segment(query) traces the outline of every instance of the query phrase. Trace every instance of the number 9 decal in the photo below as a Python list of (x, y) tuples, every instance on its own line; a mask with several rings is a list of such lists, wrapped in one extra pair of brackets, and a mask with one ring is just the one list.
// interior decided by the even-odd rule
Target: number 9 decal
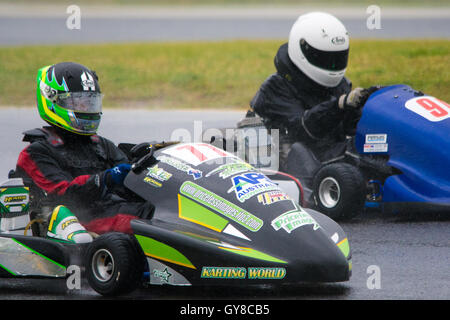
[(435, 122), (444, 120), (450, 117), (450, 105), (445, 102), (438, 99), (434, 97), (429, 96), (420, 97), (411, 99), (406, 102), (405, 105), (406, 108), (420, 115), (430, 121)]

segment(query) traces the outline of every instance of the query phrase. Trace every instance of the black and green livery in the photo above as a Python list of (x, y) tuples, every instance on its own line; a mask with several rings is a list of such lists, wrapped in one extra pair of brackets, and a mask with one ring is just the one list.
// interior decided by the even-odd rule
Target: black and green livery
[[(206, 143), (181, 143), (165, 145), (156, 149), (154, 144), (148, 144), (147, 151), (134, 160), (133, 168), (124, 181), (126, 188), (143, 201), (151, 201), (156, 207), (153, 217), (148, 220), (137, 219), (131, 221), (132, 235), (110, 233), (102, 235), (89, 244), (85, 256), (86, 273), (90, 284), (97, 292), (106, 295), (120, 294), (134, 289), (142, 279), (149, 284), (162, 284), (187, 286), (202, 285), (294, 284), (305, 282), (337, 282), (350, 280), (351, 272), (351, 252), (346, 234), (338, 224), (321, 213), (301, 207), (298, 199), (285, 193), (276, 181), (286, 177), (275, 174), (269, 177), (231, 154)], [(9, 242), (9, 248), (18, 248), (22, 246), (45, 260), (57, 277), (67, 266), (68, 260), (64, 245), (41, 238), (5, 236), (1, 234), (0, 241)], [(3, 265), (3, 275), (13, 276), (14, 271)]]
[[(171, 178), (158, 180), (162, 185), (157, 187), (147, 179), (153, 170), (149, 168), (137, 173), (130, 173), (125, 182), (127, 187), (143, 198), (157, 203), (153, 218), (147, 221), (137, 220), (131, 221), (134, 234), (150, 266), (150, 283), (181, 285), (214, 284), (242, 285), (268, 283), (328, 282), (347, 281), (351, 275), (351, 253), (347, 237), (339, 225), (321, 213), (300, 207), (298, 199), (291, 198), (280, 189), (275, 181), (276, 175), (271, 179), (234, 156), (201, 143), (173, 145), (169, 151), (162, 149), (155, 152), (158, 170), (169, 173)], [(189, 153), (193, 154), (193, 161), (189, 162)], [(222, 156), (215, 158), (214, 151)], [(208, 152), (212, 155), (209, 161)]]

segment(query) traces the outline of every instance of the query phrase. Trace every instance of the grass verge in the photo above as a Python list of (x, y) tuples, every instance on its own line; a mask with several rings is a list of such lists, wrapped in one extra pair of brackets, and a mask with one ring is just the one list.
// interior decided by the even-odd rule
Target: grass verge
[[(0, 48), (0, 105), (29, 106), (34, 105), (35, 97), (35, 78), (38, 69), (43, 66), (64, 61), (75, 61), (96, 70), (100, 78), (100, 85), (105, 96), (104, 107), (189, 108), (247, 108), (249, 102), (265, 78), (274, 72), (273, 58), (278, 48), (284, 42), (279, 40), (243, 41), (170, 43), (79, 45), (51, 46), (6, 47)], [(448, 68), (450, 57), (450, 40), (352, 40), (349, 64), (347, 75), (355, 86), (367, 87), (378, 84), (385, 85), (402, 83), (446, 101), (450, 101), (450, 75)]]

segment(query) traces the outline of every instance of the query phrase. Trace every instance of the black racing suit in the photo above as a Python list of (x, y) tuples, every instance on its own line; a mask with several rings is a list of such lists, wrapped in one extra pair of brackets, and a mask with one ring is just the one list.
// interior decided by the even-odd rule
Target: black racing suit
[(124, 153), (109, 140), (96, 135), (90, 136), (77, 135), (52, 126), (48, 126), (38, 129), (26, 131), (23, 141), (31, 142), (20, 154), (18, 159), (15, 176), (23, 178), (25, 183), (42, 191), (45, 196), (44, 205), (52, 207), (59, 205), (65, 205), (75, 214), (88, 231), (92, 231), (100, 234), (108, 231), (131, 232), (130, 225), (130, 220), (137, 218), (150, 218), (154, 209), (153, 204), (135, 199), (127, 202), (113, 186), (106, 187), (104, 171), (121, 163), (128, 163), (128, 159)]
[[(346, 148), (346, 136), (351, 136), (355, 134), (357, 123), (361, 116), (361, 110), (357, 109), (346, 111), (339, 109), (338, 102), (340, 96), (351, 91), (351, 82), (345, 78), (335, 87), (324, 87), (314, 82), (303, 73), (293, 64), (288, 55), (288, 47), (287, 43), (280, 47), (275, 57), (274, 62), (277, 72), (267, 78), (252, 100), (250, 104), (252, 110), (247, 113), (247, 118), (256, 115), (262, 118), (264, 124), (267, 129), (279, 129), (280, 145), (280, 170), (286, 171), (287, 157), (293, 143), (300, 142), (305, 154), (303, 161), (308, 162), (306, 167), (318, 169), (319, 164), (343, 155)], [(303, 178), (310, 182), (314, 172), (307, 172)]]

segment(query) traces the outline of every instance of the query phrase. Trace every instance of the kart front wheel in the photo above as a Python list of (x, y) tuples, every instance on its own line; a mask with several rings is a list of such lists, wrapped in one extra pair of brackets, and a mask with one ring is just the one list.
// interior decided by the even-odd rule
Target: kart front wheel
[(366, 187), (364, 178), (359, 169), (352, 165), (344, 163), (335, 163), (324, 166), (315, 174), (313, 185), (314, 199), (317, 210), (325, 214), (335, 220), (340, 220), (349, 219), (357, 215), (363, 210), (366, 194)]
[(144, 261), (142, 252), (131, 236), (121, 233), (114, 232), (102, 235), (94, 240), (89, 246), (86, 252), (85, 261), (85, 266), (87, 279), (90, 285), (94, 290), (102, 295), (109, 296), (114, 296), (128, 293), (134, 290), (139, 286), (144, 270)]

